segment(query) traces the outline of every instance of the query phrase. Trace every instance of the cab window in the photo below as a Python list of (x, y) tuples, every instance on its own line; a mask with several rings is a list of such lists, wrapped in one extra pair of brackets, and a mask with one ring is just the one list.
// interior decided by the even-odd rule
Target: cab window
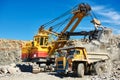
[(80, 54), (80, 51), (76, 50), (75, 52), (76, 54)]
[(40, 40), (40, 45), (43, 45), (43, 37), (41, 37)]
[(45, 40), (44, 44), (47, 45), (48, 39), (49, 38), (45, 38)]

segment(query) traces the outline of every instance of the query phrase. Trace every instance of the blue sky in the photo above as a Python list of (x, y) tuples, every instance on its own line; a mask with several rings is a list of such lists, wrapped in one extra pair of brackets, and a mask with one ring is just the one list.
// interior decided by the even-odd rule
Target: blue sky
[[(36, 34), (38, 29), (40, 26), (41, 25), (47, 22), (52, 19), (57, 17), (66, 11), (70, 9), (77, 4), (82, 3), (80, 2), (85, 2), (91, 5), (93, 11), (97, 17), (102, 23), (102, 25), (113, 29), (114, 34), (120, 34), (120, 11), (119, 0), (82, 0), (0, 0), (0, 38), (14, 39), (25, 40), (31, 40), (35, 34)], [(86, 18), (82, 20), (79, 26), (80, 26), (79, 30), (87, 29), (91, 29), (93, 26), (89, 24), (90, 20), (89, 18)]]

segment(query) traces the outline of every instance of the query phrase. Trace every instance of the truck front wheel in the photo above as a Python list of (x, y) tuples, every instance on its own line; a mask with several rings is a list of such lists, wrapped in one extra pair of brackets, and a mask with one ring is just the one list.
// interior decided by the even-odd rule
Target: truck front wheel
[(84, 72), (85, 68), (84, 70), (84, 64), (78, 64), (77, 71), (78, 78), (79, 77), (84, 77)]

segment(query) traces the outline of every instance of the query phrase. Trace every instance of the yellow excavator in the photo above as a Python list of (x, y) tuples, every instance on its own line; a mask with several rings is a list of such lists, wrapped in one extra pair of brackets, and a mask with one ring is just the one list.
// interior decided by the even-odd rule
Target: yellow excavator
[[(100, 30), (95, 30), (87, 32), (88, 31), (74, 32), (74, 31), (77, 27), (78, 25), (85, 16), (91, 16), (90, 10), (91, 12), (91, 8), (88, 4), (84, 3), (82, 3), (76, 6), (72, 9), (72, 15), (73, 13), (72, 17), (65, 19), (66, 20), (61, 22), (63, 23), (59, 23), (55, 25), (61, 25), (59, 26), (63, 29), (60, 29), (63, 31), (59, 32), (53, 31), (53, 27), (50, 26), (48, 29), (45, 29), (46, 25), (53, 23), (57, 20), (64, 16), (66, 16), (68, 12), (71, 12), (71, 10), (68, 11), (61, 15), (61, 16), (56, 18), (49, 22), (43, 25), (39, 28), (38, 32), (34, 37), (33, 41), (28, 42), (24, 47), (23, 45), (22, 52), (22, 57), (23, 61), (31, 62), (36, 63), (37, 63), (42, 70), (42, 67), (44, 71), (49, 70), (53, 70), (53, 69), (55, 62), (55, 56), (54, 52), (55, 53), (57, 49), (64, 47), (67, 42), (69, 39), (71, 35), (78, 35), (89, 36), (90, 41), (91, 40), (94, 39), (98, 39), (98, 36), (95, 36), (102, 30), (98, 31)], [(94, 18), (92, 22), (94, 25), (98, 25), (96, 27), (98, 28), (101, 24), (95, 19)], [(65, 27), (61, 27), (61, 26), (65, 26), (62, 24), (69, 20), (70, 18), (70, 20), (66, 26)], [(53, 35), (57, 37), (52, 39), (51, 39), (51, 35)], [(37, 70), (33, 68), (33, 72)], [(59, 28), (58, 29), (59, 31)]]

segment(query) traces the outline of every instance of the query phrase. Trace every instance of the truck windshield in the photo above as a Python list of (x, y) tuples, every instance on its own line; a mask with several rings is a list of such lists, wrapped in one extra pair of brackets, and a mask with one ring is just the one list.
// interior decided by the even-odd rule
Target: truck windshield
[(80, 51), (76, 50), (75, 52), (76, 54), (80, 54)]

